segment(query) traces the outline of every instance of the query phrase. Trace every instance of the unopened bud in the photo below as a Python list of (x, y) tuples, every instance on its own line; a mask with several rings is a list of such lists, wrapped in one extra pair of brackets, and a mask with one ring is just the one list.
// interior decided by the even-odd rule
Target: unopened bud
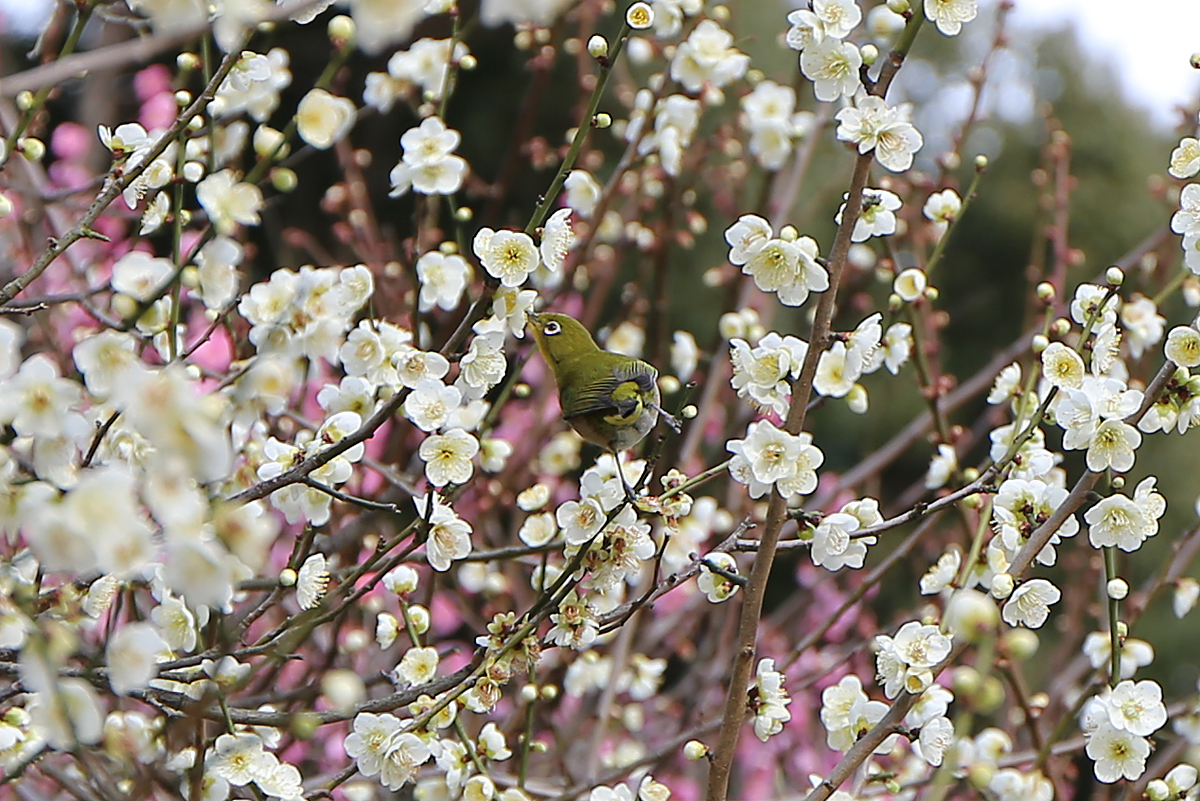
[(459, 61), (459, 66), (461, 70), (466, 71), (474, 70), (478, 65), (478, 61), (475, 56), (468, 54), (462, 57)]
[(327, 27), (327, 32), (330, 39), (333, 43), (339, 46), (343, 46), (352, 43), (356, 35), (356, 25), (354, 21), (351, 17), (344, 15), (337, 15), (330, 20)]
[(702, 742), (697, 740), (690, 740), (684, 746), (683, 753), (686, 759), (690, 761), (697, 761), (708, 756), (710, 752), (708, 747)]
[(1130, 588), (1127, 582), (1120, 578), (1115, 578), (1107, 582), (1106, 588), (1107, 594), (1110, 599), (1120, 601), (1127, 597)]
[(189, 52), (182, 52), (176, 58), (176, 63), (178, 68), (182, 71), (186, 72), (198, 69), (201, 65), (201, 61), (197, 54)]
[(1008, 598), (1012, 593), (1015, 588), (1015, 581), (1012, 575), (1008, 573), (1000, 573), (992, 578), (990, 591), (991, 595), (998, 600), (1003, 600)]
[(604, 129), (609, 128), (612, 124), (612, 117), (607, 113), (602, 112), (595, 115), (593, 119), (593, 127), (600, 129)]
[(1121, 286), (1124, 280), (1124, 273), (1119, 267), (1111, 266), (1106, 270), (1106, 279), (1109, 284), (1113, 286)]
[(989, 159), (986, 155), (980, 154), (975, 157), (974, 161), (976, 169), (980, 171), (987, 169), (990, 163)]
[(597, 59), (607, 56), (609, 49), (609, 45), (607, 40), (604, 36), (598, 35), (594, 35), (587, 41), (587, 48), (589, 55)]
[(293, 191), (298, 184), (298, 178), (294, 170), (288, 168), (278, 167), (271, 170), (270, 175), (271, 181), (274, 188), (281, 193), (285, 193)]
[(1051, 301), (1055, 298), (1056, 292), (1055, 287), (1050, 282), (1041, 282), (1036, 287), (1037, 296), (1042, 302), (1047, 303)]
[(910, 5), (909, 0), (887, 0), (886, 6), (895, 13), (903, 15), (910, 10)]
[(33, 107), (35, 98), (34, 94), (28, 90), (23, 90), (16, 95), (16, 104), (19, 110), (24, 111), (28, 111)]
[(17, 147), (26, 159), (31, 162), (39, 162), (44, 158), (46, 151), (46, 145), (38, 138), (28, 137), (18, 140)]
[(1049, 344), (1048, 338), (1044, 335), (1039, 333), (1034, 336), (1031, 341), (1031, 346), (1034, 353), (1039, 354), (1047, 348)]

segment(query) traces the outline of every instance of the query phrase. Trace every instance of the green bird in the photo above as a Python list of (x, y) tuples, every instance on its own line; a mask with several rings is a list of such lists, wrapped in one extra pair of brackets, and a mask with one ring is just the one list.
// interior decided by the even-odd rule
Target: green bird
[(556, 382), (563, 416), (567, 423), (587, 441), (603, 447), (615, 455), (636, 445), (654, 428), (660, 417), (676, 431), (681, 430), (678, 421), (661, 408), (661, 396), (657, 383), (658, 371), (651, 365), (639, 359), (602, 350), (582, 324), (570, 316), (559, 313), (544, 312), (528, 314), (537, 345)]

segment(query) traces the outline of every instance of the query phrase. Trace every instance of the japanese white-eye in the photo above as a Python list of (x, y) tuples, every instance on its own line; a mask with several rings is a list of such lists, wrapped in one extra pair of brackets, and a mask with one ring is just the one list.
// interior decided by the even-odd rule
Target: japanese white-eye
[(583, 324), (562, 313), (529, 313), (530, 322), (538, 348), (553, 375), (558, 388), (563, 417), (583, 438), (616, 454), (635, 446), (653, 429), (660, 417), (678, 432), (680, 423), (660, 408), (661, 398), (657, 382), (658, 370), (640, 359), (601, 350)]

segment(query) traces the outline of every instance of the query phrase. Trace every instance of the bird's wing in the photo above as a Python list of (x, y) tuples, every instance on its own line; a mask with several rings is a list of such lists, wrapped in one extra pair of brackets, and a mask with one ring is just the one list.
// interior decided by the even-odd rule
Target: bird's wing
[[(609, 369), (600, 373), (600, 378), (582, 382), (569, 382), (570, 388), (562, 391), (561, 398), (564, 414), (567, 418), (602, 412), (607, 413), (615, 410), (620, 416), (630, 416), (642, 403), (640, 393), (653, 393), (656, 387), (657, 369), (640, 360), (604, 353), (600, 357), (605, 357)], [(570, 414), (565, 413), (567, 408), (571, 409)]]

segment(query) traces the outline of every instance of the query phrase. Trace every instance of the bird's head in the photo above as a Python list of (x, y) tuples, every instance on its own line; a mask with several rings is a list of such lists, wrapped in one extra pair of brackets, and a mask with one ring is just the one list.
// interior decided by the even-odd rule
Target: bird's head
[(539, 349), (547, 363), (554, 367), (566, 360), (587, 352), (599, 350), (587, 329), (575, 319), (565, 314), (549, 312), (529, 313), (529, 322)]

